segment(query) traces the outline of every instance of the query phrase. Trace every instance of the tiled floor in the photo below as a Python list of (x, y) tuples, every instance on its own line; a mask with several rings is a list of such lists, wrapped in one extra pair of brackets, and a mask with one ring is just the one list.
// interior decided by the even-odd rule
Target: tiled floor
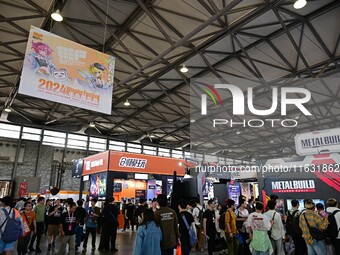
[[(116, 245), (117, 250), (118, 248), (118, 252), (112, 254), (119, 255), (132, 255), (133, 253), (133, 249), (135, 237), (135, 234), (128, 230), (128, 231), (123, 233), (120, 231), (118, 231)], [(47, 250), (47, 238), (43, 237), (41, 241), (41, 247), (42, 251), (41, 255), (53, 255), (57, 254), (57, 251), (59, 247), (59, 240), (57, 240), (56, 244), (56, 248), (50, 251)], [(94, 255), (98, 255), (111, 254), (107, 252), (99, 252), (97, 249), (95, 252), (91, 252), (91, 237), (89, 237), (88, 248), (86, 253), (82, 253), (82, 246), (81, 246), (76, 254), (81, 255), (79, 254)], [(195, 255), (204, 255), (208, 253), (204, 253), (193, 252), (190, 254)], [(99, 241), (100, 237), (101, 236), (97, 235), (97, 243), (96, 247), (100, 246), (99, 245)], [(33, 252), (26, 253), (30, 255), (35, 255), (35, 253)], [(14, 254), (17, 254), (15, 249)]]

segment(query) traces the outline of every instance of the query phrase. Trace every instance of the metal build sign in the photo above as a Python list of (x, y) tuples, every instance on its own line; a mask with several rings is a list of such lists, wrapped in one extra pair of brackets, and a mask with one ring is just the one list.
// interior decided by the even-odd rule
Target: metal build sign
[(85, 170), (88, 171), (92, 169), (90, 168), (102, 166), (104, 165), (104, 160), (102, 159), (98, 159), (96, 160), (90, 161), (86, 161), (85, 164)]
[(331, 129), (298, 134), (295, 137), (295, 142), (296, 150), (297, 154), (302, 156), (305, 155), (310, 155), (323, 153), (340, 152), (340, 128), (334, 128), (336, 129)]
[[(295, 107), (297, 109), (303, 114), (310, 117), (312, 115), (307, 109), (304, 104), (308, 103), (311, 98), (311, 93), (308, 89), (296, 87), (280, 87), (280, 94), (278, 87), (273, 87), (271, 90), (271, 105), (269, 109), (256, 109), (254, 101), (254, 94), (252, 86), (247, 88), (247, 93), (244, 93), (238, 86), (230, 84), (221, 84), (209, 85), (200, 83), (199, 86), (207, 86), (207, 88), (203, 89), (204, 93), (201, 96), (201, 115), (208, 115), (207, 97), (210, 96), (216, 106), (217, 100), (221, 106), (223, 102), (221, 95), (217, 91), (217, 89), (227, 91), (232, 94), (232, 114), (241, 120), (225, 119), (217, 118), (213, 118), (213, 127), (221, 126), (240, 127), (260, 128), (266, 125), (273, 127), (279, 126), (284, 127), (296, 127), (298, 123), (296, 119), (288, 119), (268, 118), (264, 119), (263, 116), (268, 116), (274, 114), (277, 110), (279, 100), (280, 102), (280, 116), (287, 116), (287, 106)], [(247, 109), (253, 116), (259, 116), (259, 118), (249, 119), (242, 119), (242, 116), (246, 116), (245, 101), (247, 95)], [(289, 98), (292, 94), (299, 95), (299, 98)]]
[(125, 157), (121, 157), (119, 161), (119, 166), (122, 167), (127, 167), (134, 168), (145, 169), (147, 162), (147, 160), (146, 159), (130, 158)]
[(316, 192), (316, 189), (314, 180), (298, 180), (294, 181), (275, 181), (271, 182), (272, 190), (273, 193), (287, 193), (294, 192), (292, 193), (303, 192)]

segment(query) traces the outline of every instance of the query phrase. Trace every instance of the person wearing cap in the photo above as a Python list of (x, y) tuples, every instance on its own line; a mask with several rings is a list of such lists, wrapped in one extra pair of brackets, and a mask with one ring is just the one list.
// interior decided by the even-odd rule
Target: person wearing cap
[(306, 209), (302, 215), (300, 216), (299, 225), (302, 231), (302, 235), (307, 245), (308, 254), (311, 255), (323, 255), (327, 254), (326, 248), (323, 240), (316, 240), (311, 236), (310, 232), (310, 228), (316, 228), (322, 231), (326, 230), (328, 226), (328, 218), (323, 218), (318, 215), (315, 211), (315, 204), (313, 201), (309, 200), (304, 204)]
[(157, 199), (155, 197), (152, 201), (152, 206), (151, 204), (153, 212), (155, 213), (158, 209)]

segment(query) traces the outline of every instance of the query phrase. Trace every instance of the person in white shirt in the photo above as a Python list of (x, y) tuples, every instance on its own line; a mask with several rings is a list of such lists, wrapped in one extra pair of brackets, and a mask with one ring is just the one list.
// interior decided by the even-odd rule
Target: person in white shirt
[(333, 244), (335, 250), (335, 254), (340, 254), (340, 211), (338, 207), (339, 206), (337, 200), (333, 198), (331, 198), (327, 200), (327, 207), (326, 211), (329, 215), (333, 213), (334, 213), (334, 217), (336, 221), (337, 227), (338, 231), (339, 229), (338, 235), (336, 239), (332, 240), (332, 244)]
[(204, 245), (205, 237), (203, 233), (203, 227), (201, 224), (201, 219), (200, 219), (203, 214), (204, 211), (202, 206), (199, 203), (199, 201), (197, 201), (190, 204), (193, 209), (192, 213), (194, 218), (194, 222), (196, 227), (196, 231), (198, 240), (198, 247), (201, 252), (205, 251), (204, 250)]
[(242, 237), (243, 243), (244, 244), (240, 245), (240, 253), (238, 254), (250, 254), (249, 248), (249, 244), (246, 242), (249, 238), (249, 234), (247, 231), (247, 219), (249, 215), (249, 213), (247, 209), (246, 210), (247, 206), (246, 200), (242, 198), (239, 202), (240, 202), (240, 204), (239, 208), (235, 211), (236, 219), (236, 226), (238, 231)]
[(250, 239), (252, 240), (249, 246), (250, 250), (252, 254), (271, 255), (273, 251), (272, 245), (267, 233), (271, 228), (272, 225), (268, 217), (262, 214), (263, 208), (264, 208), (263, 203), (259, 201), (255, 203), (255, 209), (256, 211), (250, 214), (247, 220), (247, 226), (249, 233)]
[(281, 217), (281, 215), (277, 212), (275, 210), (276, 203), (275, 200), (269, 200), (267, 204), (268, 209), (269, 209), (265, 214), (269, 219), (273, 221), (273, 224), (271, 230), (271, 234), (270, 238), (276, 255), (285, 255), (283, 243), (283, 241), (285, 237), (285, 232)]

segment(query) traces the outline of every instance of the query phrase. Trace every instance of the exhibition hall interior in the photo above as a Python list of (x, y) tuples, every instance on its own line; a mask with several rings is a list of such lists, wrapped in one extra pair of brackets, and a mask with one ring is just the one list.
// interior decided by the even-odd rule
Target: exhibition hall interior
[(0, 254), (62, 254), (187, 255), (191, 254), (266, 255), (340, 255), (340, 80), (340, 1), (336, 0), (0, 0)]

